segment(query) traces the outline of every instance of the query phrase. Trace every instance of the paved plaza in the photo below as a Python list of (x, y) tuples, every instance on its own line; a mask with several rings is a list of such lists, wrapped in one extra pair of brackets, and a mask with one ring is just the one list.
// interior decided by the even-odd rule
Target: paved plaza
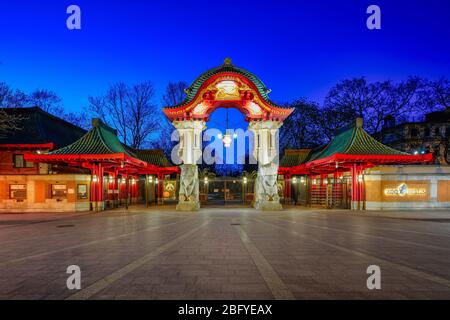
[[(359, 212), (289, 208), (281, 212), (259, 212), (249, 208), (206, 208), (197, 213), (177, 213), (173, 207), (148, 209), (137, 207), (92, 214), (0, 214), (0, 299), (418, 299), (450, 299), (450, 213), (443, 211), (415, 212)], [(66, 283), (69, 276), (66, 271), (71, 264), (81, 268), (81, 290), (68, 290)], [(367, 268), (371, 265), (379, 266), (381, 271), (381, 290), (367, 289)]]

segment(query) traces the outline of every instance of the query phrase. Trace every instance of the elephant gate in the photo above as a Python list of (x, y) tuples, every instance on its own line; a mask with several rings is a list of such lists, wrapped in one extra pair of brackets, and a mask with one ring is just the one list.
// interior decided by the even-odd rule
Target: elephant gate
[[(203, 161), (202, 152), (202, 133), (212, 112), (219, 108), (235, 108), (245, 115), (249, 130), (252, 134), (251, 154), (258, 164), (257, 176), (255, 180), (253, 201), (255, 209), (266, 210), (282, 210), (277, 184), (278, 170), (278, 131), (287, 117), (292, 113), (294, 109), (281, 107), (270, 101), (268, 95), (270, 91), (257, 76), (232, 64), (231, 60), (227, 58), (222, 65), (205, 72), (198, 77), (186, 91), (187, 97), (181, 104), (164, 108), (164, 112), (178, 131), (179, 141), (177, 149), (172, 152), (179, 160), (181, 170), (179, 196), (177, 211), (194, 211), (199, 210), (201, 202), (200, 195), (201, 190), (198, 166)], [(223, 138), (224, 145), (230, 137), (225, 134)]]

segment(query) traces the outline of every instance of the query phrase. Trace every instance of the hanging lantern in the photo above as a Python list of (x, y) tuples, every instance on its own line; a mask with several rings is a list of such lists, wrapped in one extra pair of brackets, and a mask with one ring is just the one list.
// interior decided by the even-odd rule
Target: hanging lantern
[(230, 147), (232, 142), (232, 138), (230, 134), (225, 134), (223, 137), (222, 142), (223, 140), (224, 145), (226, 148)]
[(94, 175), (92, 178), (92, 180), (95, 184), (98, 180), (98, 179), (97, 175)]

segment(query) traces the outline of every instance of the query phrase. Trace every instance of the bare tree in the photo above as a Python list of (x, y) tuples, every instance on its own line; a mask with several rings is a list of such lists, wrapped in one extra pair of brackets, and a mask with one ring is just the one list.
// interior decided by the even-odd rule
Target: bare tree
[(423, 91), (421, 96), (423, 104), (426, 105), (429, 109), (434, 110), (450, 108), (450, 80), (442, 78), (436, 81), (429, 81), (429, 80), (425, 82), (425, 87)]
[(134, 148), (139, 148), (149, 141), (151, 133), (156, 132), (160, 125), (160, 112), (157, 107), (153, 102), (155, 91), (152, 83), (148, 81), (130, 87), (123, 83), (112, 84), (104, 96), (94, 97), (89, 97), (89, 105), (88, 109), (95, 115), (99, 117), (108, 124), (118, 130), (119, 137), (128, 145)]
[[(175, 129), (168, 119), (162, 114), (160, 121), (160, 133), (158, 138), (153, 145), (153, 147), (162, 149), (166, 156), (170, 158), (171, 152), (174, 145), (174, 142), (171, 141), (172, 134)], [(169, 82), (163, 95), (163, 106), (174, 106), (179, 104), (183, 102), (186, 98), (186, 94), (185, 90), (188, 86), (187, 83), (181, 81), (176, 83)]]
[(28, 101), (28, 96), (23, 92), (19, 90), (14, 90), (7, 85), (6, 83), (2, 82), (0, 82), (0, 107), (7, 108), (11, 108), (22, 107), (26, 105)]
[(27, 105), (32, 106), (37, 106), (45, 111), (55, 115), (64, 115), (64, 110), (62, 106), (62, 100), (55, 92), (44, 89), (38, 89), (31, 93), (28, 97)]
[(153, 98), (155, 94), (155, 90), (153, 84), (148, 81), (132, 86), (134, 87), (129, 88), (129, 92), (127, 96), (131, 120), (129, 124), (132, 137), (132, 147), (137, 148), (141, 147), (150, 135), (152, 133), (157, 131), (160, 126), (160, 120), (158, 107), (153, 102)]
[(371, 133), (375, 133), (381, 129), (386, 118), (389, 117), (396, 119), (407, 120), (418, 115), (423, 115), (425, 110), (419, 99), (420, 90), (424, 87), (422, 80), (416, 77), (411, 77), (399, 83), (394, 83), (389, 81), (369, 83), (363, 78), (359, 78), (341, 81), (331, 89), (325, 100), (324, 109), (323, 126), (328, 136), (332, 135), (332, 131), (338, 127), (344, 124), (353, 122), (356, 117), (363, 117), (365, 120), (364, 124), (366, 129)]
[(185, 82), (180, 81), (175, 83), (169, 82), (169, 84), (167, 85), (165, 93), (163, 95), (163, 102), (164, 106), (174, 106), (179, 104), (184, 101), (186, 97), (186, 93), (185, 91), (188, 86), (189, 85)]
[(294, 108), (294, 112), (284, 121), (283, 125), (280, 129), (280, 134), (279, 138), (280, 144), (280, 150), (283, 150), (287, 148), (293, 148), (297, 149), (304, 148), (312, 148), (326, 141), (324, 133), (322, 129), (320, 120), (321, 116), (319, 107), (316, 103), (308, 101), (304, 99), (299, 99), (285, 105), (287, 107)]

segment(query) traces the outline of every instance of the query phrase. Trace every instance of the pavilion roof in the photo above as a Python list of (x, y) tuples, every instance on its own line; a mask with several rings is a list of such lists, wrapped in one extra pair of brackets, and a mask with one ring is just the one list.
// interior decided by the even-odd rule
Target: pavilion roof
[(141, 150), (136, 150), (136, 154), (137, 158), (150, 164), (152, 164), (159, 167), (168, 167), (172, 166), (169, 161), (165, 156), (163, 150), (159, 149), (155, 149), (145, 150), (139, 149)]
[(283, 156), (280, 161), (280, 167), (291, 167), (300, 165), (306, 162), (309, 158), (311, 154), (311, 149), (286, 149)]
[(309, 161), (312, 161), (329, 157), (335, 154), (362, 155), (397, 155), (401, 156), (408, 155), (407, 153), (394, 149), (381, 143), (367, 133), (362, 127), (363, 122), (362, 118), (358, 118), (352, 125), (343, 128), (337, 131), (335, 136), (327, 146), (311, 155)]
[(339, 168), (347, 168), (351, 165), (356, 164), (370, 167), (376, 165), (385, 164), (420, 163), (432, 161), (432, 154), (413, 155), (394, 149), (379, 142), (367, 133), (362, 127), (363, 121), (359, 118), (351, 125), (338, 130), (335, 137), (324, 147), (306, 154), (297, 154), (292, 150), (287, 150), (286, 156), (282, 160), (280, 164), (280, 173), (297, 173), (301, 174), (336, 171)]
[(67, 146), (49, 153), (51, 155), (60, 155), (69, 154), (73, 155), (80, 154), (113, 154), (122, 153), (128, 156), (136, 158), (136, 155), (128, 148), (121, 143), (117, 136), (117, 131), (104, 124), (100, 119), (92, 119), (92, 129), (90, 130), (78, 140)]

